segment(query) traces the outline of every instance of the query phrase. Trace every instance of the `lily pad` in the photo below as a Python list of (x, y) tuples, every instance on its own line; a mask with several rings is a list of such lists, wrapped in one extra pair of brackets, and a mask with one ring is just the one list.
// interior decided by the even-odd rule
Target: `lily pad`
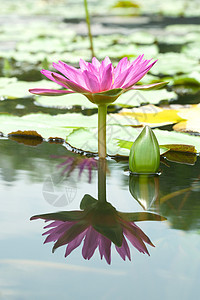
[[(192, 136), (185, 133), (182, 133), (171, 131), (156, 129), (153, 130), (158, 140), (159, 144), (164, 146), (168, 144), (175, 144), (186, 145), (190, 145), (195, 147), (197, 152), (199, 153), (200, 151), (200, 137), (198, 136)], [(130, 142), (134, 142), (135, 139), (139, 133), (138, 132), (138, 130), (142, 131), (139, 128), (131, 140), (120, 139), (120, 141), (118, 141), (118, 145), (121, 147), (123, 147), (127, 148), (128, 145), (130, 145)], [(125, 143), (128, 142), (128, 144)]]
[[(68, 134), (81, 129), (86, 131), (92, 127), (92, 132), (96, 132), (95, 135), (95, 143), (97, 140), (97, 129), (98, 119), (97, 114), (90, 116), (85, 116), (81, 114), (71, 113), (52, 116), (47, 114), (37, 113), (39, 114), (31, 114), (20, 117), (9, 115), (0, 115), (0, 130), (4, 135), (8, 135), (19, 130), (22, 131), (36, 131), (41, 137), (46, 138), (55, 137), (65, 139)], [(116, 117), (112, 115), (107, 115), (107, 128), (108, 134), (114, 130), (119, 132), (124, 125), (124, 131), (126, 131), (125, 127), (131, 126), (138, 123), (134, 121), (130, 125), (130, 121), (125, 117), (116, 115)], [(86, 142), (84, 138), (81, 142), (81, 143)]]
[[(126, 93), (121, 95), (117, 100), (109, 105), (116, 105), (124, 107), (128, 107), (139, 106), (143, 104), (148, 103), (157, 104), (162, 101), (165, 100), (169, 101), (173, 99), (173, 100), (177, 98), (176, 92), (169, 92), (164, 89), (159, 90), (145, 91), (130, 91)], [(36, 97), (36, 104), (47, 107), (68, 108), (73, 106), (78, 105), (84, 108), (97, 108), (97, 106), (89, 101), (86, 97), (80, 94), (69, 94), (71, 95), (61, 96), (57, 97), (57, 96), (52, 97), (44, 96), (40, 96)]]
[(122, 58), (126, 56), (126, 57), (135, 59), (136, 57), (142, 53), (146, 56), (144, 57), (153, 57), (157, 56), (158, 52), (158, 48), (156, 45), (140, 46), (139, 46), (135, 44), (117, 44), (104, 50), (102, 49), (97, 49), (96, 54), (100, 59), (102, 59), (106, 56), (108, 56), (111, 58), (118, 58), (118, 59)]
[(16, 78), (1, 78), (0, 81), (0, 86), (2, 86), (1, 90), (0, 91), (0, 97), (11, 99), (22, 98), (27, 97), (31, 97), (32, 95), (28, 90), (31, 88), (36, 88), (40, 86), (44, 88), (58, 88), (58, 85), (51, 81), (45, 80), (37, 81), (37, 82), (17, 81)]
[(84, 95), (80, 94), (76, 93), (78, 94), (71, 94), (64, 96), (56, 96), (52, 97), (44, 96), (36, 96), (36, 105), (38, 105), (46, 107), (65, 108), (69, 108), (73, 106), (80, 106), (84, 108), (97, 108), (97, 106), (89, 101)]
[(158, 60), (159, 63), (155, 64), (155, 66), (151, 69), (151, 73), (156, 75), (161, 74), (168, 75), (183, 74), (192, 72), (197, 65), (198, 65), (198, 61), (193, 58), (187, 56), (183, 53), (178, 53), (168, 52), (170, 53), (160, 54), (157, 56)]
[(199, 116), (198, 118), (190, 119), (191, 120), (181, 122), (173, 126), (173, 129), (176, 131), (183, 132), (194, 133), (198, 133), (200, 136), (200, 129)]
[(19, 130), (22, 131), (34, 131), (42, 137), (48, 139), (46, 138), (53, 137), (57, 137), (65, 139), (67, 135), (71, 133), (73, 130), (73, 128), (65, 128), (57, 126), (56, 126), (50, 122), (47, 121), (47, 118), (45, 121), (45, 115), (39, 114), (38, 114), (36, 118), (34, 115), (29, 115), (21, 117), (14, 116), (8, 115), (0, 115), (0, 131), (5, 135), (11, 134), (11, 133)]
[(192, 24), (175, 24), (173, 25), (168, 25), (165, 29), (168, 33), (169, 34), (186, 35), (188, 33), (195, 32), (200, 33), (200, 25)]
[(169, 81), (169, 84), (174, 85), (195, 86), (200, 87), (200, 72), (195, 71), (193, 72), (188, 74), (176, 76), (170, 78), (166, 78), (164, 79)]
[(178, 114), (180, 110), (173, 109), (167, 108), (165, 109), (157, 107), (153, 105), (148, 105), (146, 106), (142, 106), (138, 108), (128, 109), (124, 109), (118, 114), (127, 117), (127, 119), (133, 120), (137, 120), (139, 125), (140, 124), (144, 125), (148, 125), (151, 127), (155, 127), (167, 125), (176, 123), (181, 121), (185, 119)]
[(114, 103), (115, 104), (124, 107), (137, 107), (141, 105), (150, 103), (153, 104), (158, 104), (162, 101), (166, 100), (169, 101), (176, 100), (178, 95), (174, 92), (169, 92), (165, 89), (161, 89), (159, 90), (146, 91), (138, 90), (132, 90), (128, 92), (121, 95)]
[[(180, 51), (189, 57), (196, 59), (200, 59), (200, 55), (199, 51), (200, 45), (200, 41), (196, 41), (193, 43), (191, 43), (182, 47), (182, 51)], [(199, 36), (199, 33), (198, 34)]]
[[(98, 143), (97, 139), (98, 129), (96, 128), (89, 128), (87, 129), (79, 129), (73, 132), (68, 136), (66, 141), (73, 147), (86, 151), (88, 151), (93, 153), (97, 153), (98, 151)], [(129, 150), (120, 148), (117, 144), (117, 139), (121, 136), (125, 136), (130, 138), (131, 137), (133, 132), (133, 128), (127, 127), (123, 127), (115, 125), (111, 126), (107, 126), (107, 151), (108, 155), (119, 155), (128, 156)]]

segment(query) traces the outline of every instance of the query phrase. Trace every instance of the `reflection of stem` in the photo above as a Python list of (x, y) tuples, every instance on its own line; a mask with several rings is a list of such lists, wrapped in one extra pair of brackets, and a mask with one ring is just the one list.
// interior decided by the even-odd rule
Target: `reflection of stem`
[(95, 56), (94, 51), (93, 44), (93, 40), (91, 30), (90, 22), (90, 18), (88, 9), (87, 0), (84, 0), (84, 4), (85, 8), (86, 19), (88, 30), (88, 34), (90, 42), (90, 48), (92, 57), (94, 57)]
[(186, 201), (187, 201), (188, 197), (189, 196), (191, 191), (188, 191), (185, 195), (178, 209), (179, 210), (181, 210)]
[(191, 190), (191, 187), (183, 189), (182, 190), (176, 191), (165, 196), (160, 198), (160, 203), (163, 203), (172, 198), (187, 192)]
[(105, 158), (106, 156), (106, 124), (107, 110), (107, 106), (105, 105), (99, 105), (98, 108), (98, 150), (99, 158)]
[(99, 159), (98, 170), (98, 201), (102, 202), (106, 202), (106, 160), (102, 158)]

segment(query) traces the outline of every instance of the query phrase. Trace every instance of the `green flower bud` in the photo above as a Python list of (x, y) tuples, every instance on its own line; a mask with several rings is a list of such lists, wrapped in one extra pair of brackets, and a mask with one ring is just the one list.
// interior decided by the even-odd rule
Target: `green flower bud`
[(149, 126), (145, 126), (144, 128), (135, 141), (132, 146), (130, 151), (129, 160), (129, 167), (132, 172), (140, 174), (143, 173), (149, 174), (156, 173), (158, 170), (160, 162), (160, 151), (158, 142), (156, 137), (152, 130)]

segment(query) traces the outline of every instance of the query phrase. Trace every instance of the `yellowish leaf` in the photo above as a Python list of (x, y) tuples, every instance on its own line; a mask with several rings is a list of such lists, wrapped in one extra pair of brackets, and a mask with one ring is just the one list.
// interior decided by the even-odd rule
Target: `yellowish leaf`
[(170, 151), (166, 153), (165, 156), (169, 161), (173, 161), (173, 162), (186, 164), (190, 165), (194, 165), (197, 159), (197, 156), (195, 154), (191, 153), (181, 152), (174, 151)]
[(160, 108), (153, 105), (146, 105), (148, 106), (144, 106), (137, 108), (133, 108), (132, 110), (128, 109), (124, 109), (119, 113), (122, 115), (126, 116), (131, 119), (131, 118), (138, 121), (138, 123), (151, 126), (152, 127), (156, 127), (171, 124), (173, 124), (184, 120), (184, 118), (178, 115), (179, 111), (179, 110), (175, 109), (171, 109), (170, 107), (166, 109)]
[(160, 145), (160, 147), (164, 147), (170, 149), (170, 151), (182, 152), (193, 153), (197, 153), (196, 148), (195, 150), (195, 146), (191, 145), (181, 144), (167, 144), (163, 145)]

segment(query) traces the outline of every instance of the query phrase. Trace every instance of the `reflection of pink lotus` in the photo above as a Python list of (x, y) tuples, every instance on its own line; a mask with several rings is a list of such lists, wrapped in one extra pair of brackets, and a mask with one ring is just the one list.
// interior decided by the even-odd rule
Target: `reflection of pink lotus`
[[(104, 257), (109, 265), (111, 262), (111, 240), (97, 231), (90, 225), (82, 220), (78, 222), (76, 221), (60, 221), (56, 220), (44, 228), (48, 228), (53, 227), (42, 235), (48, 235), (44, 243), (55, 242), (53, 249), (53, 251), (59, 247), (65, 245), (67, 245), (65, 256), (66, 257), (76, 248), (80, 245), (84, 239), (82, 253), (84, 258), (89, 260), (93, 255), (96, 249), (99, 248), (101, 259)], [(130, 261), (131, 259), (130, 250), (126, 240), (126, 237), (136, 249), (140, 252), (149, 254), (145, 244), (146, 243), (152, 246), (154, 246), (150, 240), (138, 226), (133, 222), (128, 222), (119, 218), (118, 221), (123, 231), (123, 236), (121, 248), (115, 245), (116, 250), (124, 261), (127, 256)], [(31, 219), (35, 219), (38, 217), (34, 217)]]
[(64, 162), (63, 162), (56, 166), (60, 169), (63, 168), (61, 174), (64, 175), (64, 174), (68, 175), (76, 168), (80, 169), (79, 170), (79, 177), (80, 177), (84, 169), (87, 169), (88, 171), (89, 178), (88, 179), (89, 183), (91, 182), (92, 174), (92, 170), (98, 168), (98, 161), (93, 158), (82, 157), (78, 157), (72, 156), (74, 157), (64, 156), (52, 156), (55, 158), (61, 158), (65, 159)]

